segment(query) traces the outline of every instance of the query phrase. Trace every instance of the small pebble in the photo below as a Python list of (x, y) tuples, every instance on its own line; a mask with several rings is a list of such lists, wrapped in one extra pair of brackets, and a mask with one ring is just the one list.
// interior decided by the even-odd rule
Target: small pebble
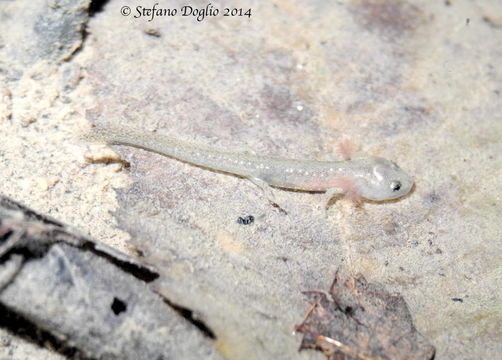
[(237, 223), (243, 225), (248, 225), (253, 223), (254, 221), (254, 216), (250, 215), (244, 217), (240, 217), (237, 219)]

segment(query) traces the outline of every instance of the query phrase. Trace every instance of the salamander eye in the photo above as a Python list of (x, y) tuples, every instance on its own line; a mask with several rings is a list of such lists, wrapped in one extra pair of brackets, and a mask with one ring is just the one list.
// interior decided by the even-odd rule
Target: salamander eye
[(391, 188), (393, 192), (399, 191), (401, 188), (401, 182), (396, 180), (397, 181), (392, 181), (390, 185)]

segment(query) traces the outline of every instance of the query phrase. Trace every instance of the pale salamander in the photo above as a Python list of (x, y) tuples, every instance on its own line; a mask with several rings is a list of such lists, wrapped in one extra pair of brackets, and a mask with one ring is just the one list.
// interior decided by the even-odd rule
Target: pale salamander
[(143, 131), (125, 127), (106, 127), (96, 126), (84, 137), (88, 140), (101, 141), (110, 144), (116, 144), (132, 146), (154, 152), (205, 168), (233, 174), (249, 179), (263, 189), (268, 195), (272, 195), (268, 186), (286, 189), (321, 192), (326, 192), (325, 198), (327, 206), (330, 199), (338, 194), (342, 194), (354, 200), (358, 200), (362, 198), (375, 201), (381, 201), (399, 198), (409, 193), (414, 183), (412, 178), (394, 162), (380, 157), (360, 154), (351, 155), (346, 151), (342, 151), (345, 161), (325, 161), (299, 160), (277, 157), (258, 156), (253, 154), (222, 151), (205, 146), (179, 140), (175, 138), (155, 133), (147, 133)]

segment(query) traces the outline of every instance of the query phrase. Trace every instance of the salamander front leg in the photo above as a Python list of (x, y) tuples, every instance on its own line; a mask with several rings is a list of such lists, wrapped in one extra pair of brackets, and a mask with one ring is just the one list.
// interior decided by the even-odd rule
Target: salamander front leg
[(262, 190), (267, 199), (273, 206), (278, 208), (283, 213), (287, 214), (286, 210), (277, 202), (275, 197), (271, 189), (271, 186), (265, 181), (259, 178), (253, 177), (249, 177), (248, 179)]

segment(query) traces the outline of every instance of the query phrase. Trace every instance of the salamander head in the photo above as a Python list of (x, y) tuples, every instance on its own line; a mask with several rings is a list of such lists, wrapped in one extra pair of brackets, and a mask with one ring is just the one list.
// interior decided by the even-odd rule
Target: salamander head
[(403, 170), (394, 162), (378, 157), (368, 156), (363, 160), (367, 166), (366, 174), (358, 184), (358, 189), (364, 198), (377, 201), (389, 200), (399, 198), (409, 193), (414, 183), (413, 178)]

